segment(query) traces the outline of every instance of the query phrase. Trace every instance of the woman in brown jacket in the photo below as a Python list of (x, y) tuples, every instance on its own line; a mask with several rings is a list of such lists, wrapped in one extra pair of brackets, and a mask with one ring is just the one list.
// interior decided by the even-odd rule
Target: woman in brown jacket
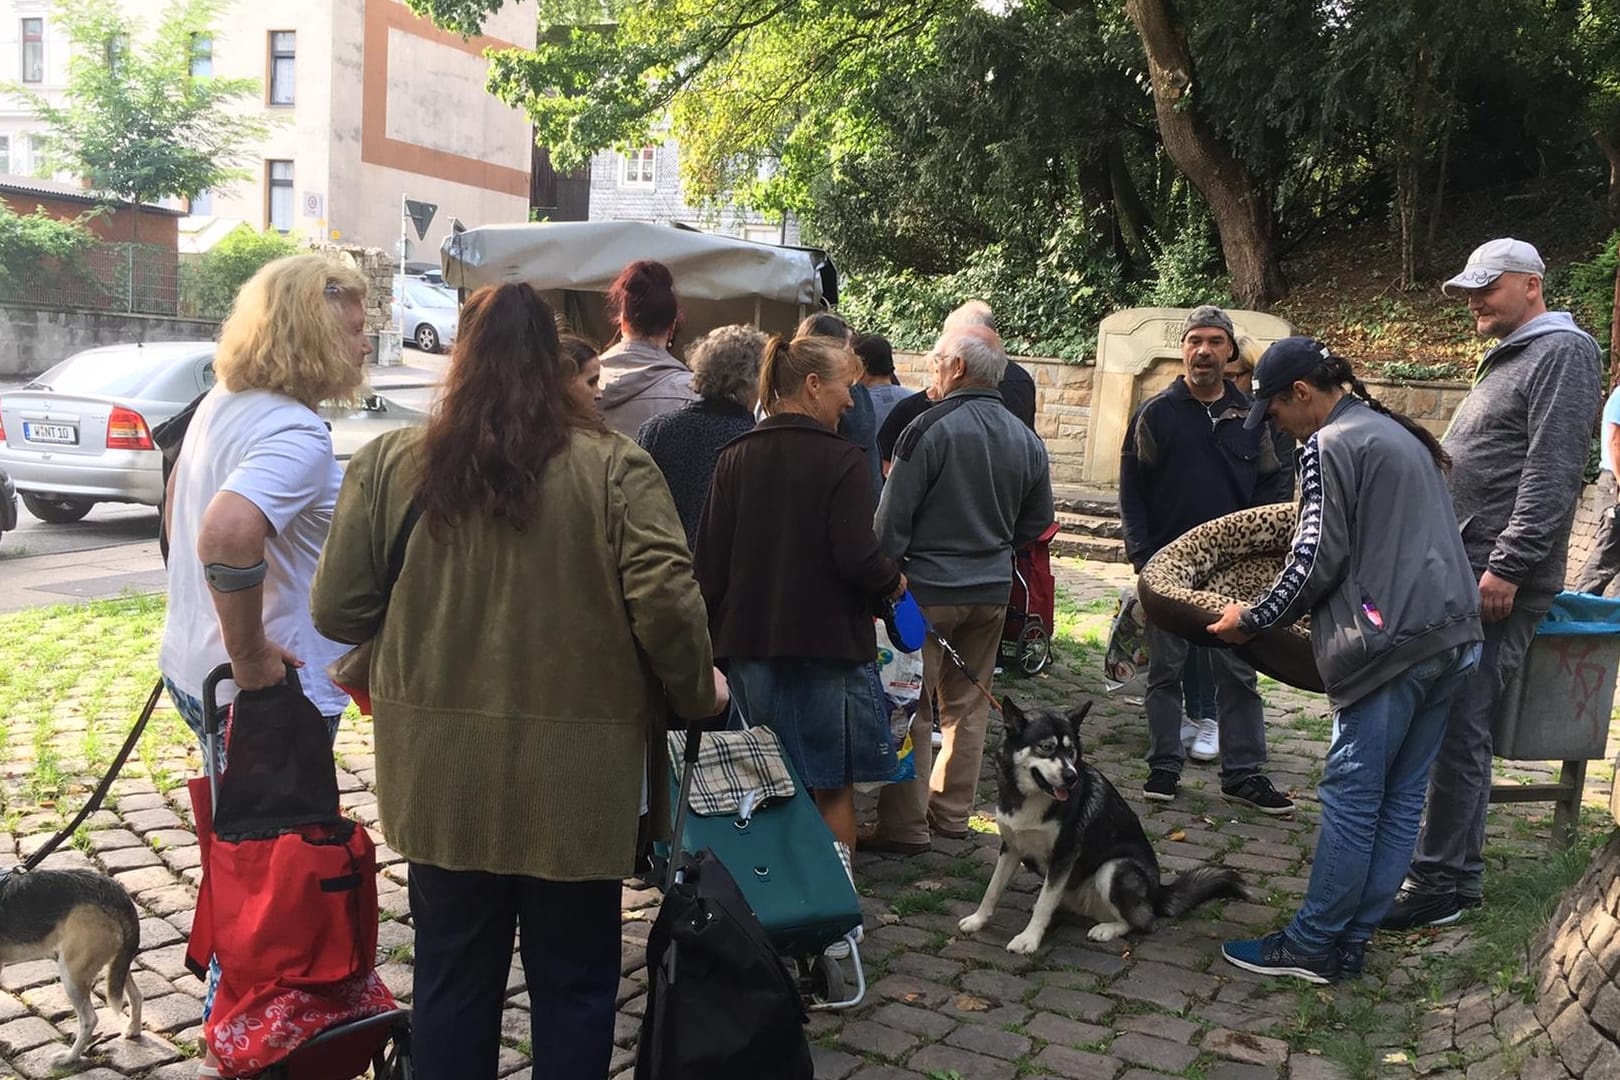
[(879, 601), (902, 594), (906, 584), (897, 564), (880, 552), (873, 532), (874, 498), (861, 449), (834, 432), (840, 417), (852, 406), (850, 387), (861, 368), (846, 342), (804, 335), (789, 341), (777, 336), (767, 344), (760, 375), (760, 400), (768, 416), (721, 453), (696, 541), (696, 570), (708, 609), (716, 658), (725, 662), (733, 697), (748, 722), (768, 726), (778, 735), (838, 841), (853, 850), (855, 835), (854, 783), (887, 781), (894, 773), (895, 757), (876, 668), (873, 620)]

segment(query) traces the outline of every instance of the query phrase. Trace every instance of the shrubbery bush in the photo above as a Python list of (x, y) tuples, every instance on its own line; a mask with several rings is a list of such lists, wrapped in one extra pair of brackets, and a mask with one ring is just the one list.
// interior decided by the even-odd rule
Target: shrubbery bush
[(969, 298), (985, 299), (995, 312), (1000, 331), (1010, 354), (1054, 358), (1080, 364), (1094, 361), (1098, 322), (1112, 311), (1135, 306), (1194, 306), (1201, 303), (1230, 304), (1230, 287), (1207, 228), (1188, 229), (1164, 245), (1154, 262), (1152, 278), (1143, 282), (1122, 282), (1112, 259), (1098, 255), (1095, 237), (1084, 233), (1084, 219), (1072, 217), (1052, 237), (1036, 259), (1021, 255), (998, 243), (975, 251), (958, 272), (928, 276), (912, 271), (860, 271), (846, 275), (838, 308), (858, 331), (883, 333), (897, 349), (924, 350), (932, 346), (947, 312)]
[(223, 238), (199, 260), (181, 264), (180, 304), (182, 316), (220, 319), (228, 314), (237, 292), (245, 282), (265, 264), (278, 258), (298, 253), (302, 248), (298, 241), (273, 229), (257, 232), (243, 224)]

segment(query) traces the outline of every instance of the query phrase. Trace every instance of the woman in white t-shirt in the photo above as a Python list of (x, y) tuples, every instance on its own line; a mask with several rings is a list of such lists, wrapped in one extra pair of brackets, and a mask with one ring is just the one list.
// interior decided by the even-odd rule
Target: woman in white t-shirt
[[(364, 382), (366, 281), (355, 270), (319, 255), (301, 255), (270, 262), (242, 287), (222, 331), (214, 365), (217, 383), (196, 408), (170, 481), (165, 518), (171, 545), (167, 617), (159, 661), (164, 680), (179, 713), (202, 738), (202, 682), (213, 668), (228, 661), (238, 690), (262, 689), (284, 680), (287, 663), (299, 667), (302, 689), (323, 714), (333, 735), (349, 698), (326, 677), (326, 666), (348, 648), (316, 633), (308, 610), (311, 581), (327, 535), (341, 479), (328, 429), (316, 410), (323, 401), (356, 401)], [(204, 1016), (209, 1014), (218, 980), (217, 962), (210, 973)], [(219, 1076), (210, 1053), (198, 1075)], [(223, 765), (223, 744), (203, 749)]]

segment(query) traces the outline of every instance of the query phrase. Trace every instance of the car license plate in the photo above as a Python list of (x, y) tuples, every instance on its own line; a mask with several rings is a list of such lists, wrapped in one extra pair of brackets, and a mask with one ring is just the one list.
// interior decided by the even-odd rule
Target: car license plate
[(24, 440), (28, 442), (73, 445), (77, 444), (77, 431), (74, 426), (63, 424), (49, 424), (25, 422), (23, 426)]

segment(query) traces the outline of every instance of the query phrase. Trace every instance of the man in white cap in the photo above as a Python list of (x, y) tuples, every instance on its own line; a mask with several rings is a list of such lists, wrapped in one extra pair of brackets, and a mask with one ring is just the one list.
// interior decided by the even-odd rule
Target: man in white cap
[(1542, 290), (1544, 263), (1531, 243), (1504, 237), (1477, 247), (1461, 272), (1442, 286), (1446, 294), (1465, 297), (1480, 337), (1499, 340), (1478, 362), (1472, 391), (1459, 406), (1442, 444), (1454, 462), (1449, 484), (1464, 545), (1478, 583), (1485, 636), (1481, 663), (1453, 703), (1429, 787), (1426, 818), (1405, 884), (1381, 925), (1390, 929), (1449, 924), (1483, 901), (1484, 837), (1492, 767), (1491, 720), (1505, 684), (1521, 666), (1535, 630), (1565, 580), (1568, 541), (1601, 398), (1602, 376), (1597, 343), (1564, 312), (1548, 312)]

